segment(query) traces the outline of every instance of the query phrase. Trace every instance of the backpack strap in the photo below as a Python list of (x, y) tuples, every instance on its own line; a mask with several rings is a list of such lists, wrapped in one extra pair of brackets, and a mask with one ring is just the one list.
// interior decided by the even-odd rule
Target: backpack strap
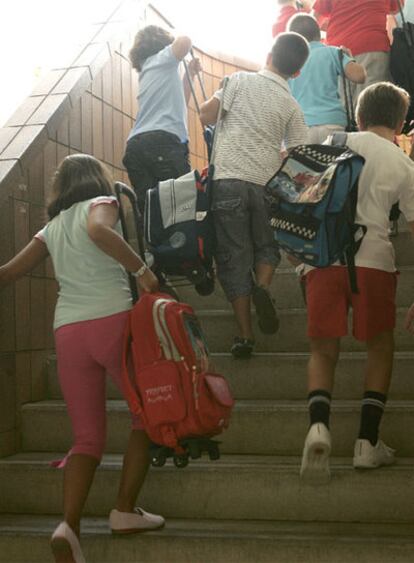
[(345, 106), (347, 117), (347, 131), (353, 131), (357, 129), (353, 101), (352, 93), (350, 85), (345, 73), (344, 60), (344, 53), (342, 49), (338, 49), (339, 53), (339, 58), (341, 70), (341, 75), (343, 86)]
[[(351, 234), (351, 243), (345, 253), (344, 261), (347, 265), (350, 285), (352, 293), (357, 294), (359, 293), (357, 282), (355, 260), (355, 256), (359, 248), (359, 244), (355, 240), (355, 236), (356, 230), (354, 221), (357, 203), (357, 190), (351, 202), (348, 198), (344, 211), (346, 221)], [(346, 132), (339, 131), (332, 134), (330, 140), (330, 144), (334, 146), (342, 147), (346, 146), (348, 136)]]

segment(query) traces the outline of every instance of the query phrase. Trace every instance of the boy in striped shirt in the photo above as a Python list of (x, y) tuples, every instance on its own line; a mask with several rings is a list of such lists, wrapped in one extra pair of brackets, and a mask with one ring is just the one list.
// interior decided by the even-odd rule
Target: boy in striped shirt
[(268, 222), (264, 199), (264, 186), (280, 166), (282, 161), (281, 151), (283, 144), (288, 150), (307, 141), (308, 133), (303, 114), (298, 104), (291, 95), (287, 80), (298, 73), (308, 57), (309, 49), (307, 41), (297, 33), (285, 33), (279, 35), (267, 59), (265, 68), (257, 73), (239, 72), (230, 77), (224, 92), (220, 90), (201, 107), (201, 119), (206, 124), (216, 123), (221, 98), (223, 98), (223, 120), (218, 124), (213, 192), (213, 210), (217, 239), (216, 261), (218, 278), (234, 311), (239, 331), (230, 350), (235, 358), (248, 358), (253, 353), (254, 341), (250, 310), (252, 297), (257, 312), (259, 328), (266, 334), (274, 334), (278, 328), (278, 321), (273, 301), (269, 293), (274, 271), (280, 260), (280, 254)]

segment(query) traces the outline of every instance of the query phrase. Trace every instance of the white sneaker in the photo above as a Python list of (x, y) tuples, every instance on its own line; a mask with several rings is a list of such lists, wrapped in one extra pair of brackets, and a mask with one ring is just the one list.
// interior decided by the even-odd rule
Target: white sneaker
[(140, 508), (135, 508), (133, 513), (117, 511), (117, 509), (113, 509), (110, 514), (109, 521), (112, 532), (116, 534), (124, 534), (140, 532), (157, 529), (163, 527), (165, 523), (165, 520), (162, 516), (156, 515), (146, 512)]
[(300, 472), (300, 477), (305, 481), (311, 484), (325, 484), (329, 482), (330, 476), (329, 457), (331, 449), (331, 439), (329, 429), (322, 423), (315, 423), (310, 428), (305, 441)]
[(356, 468), (363, 468), (368, 469), (377, 468), (384, 465), (392, 465), (395, 461), (395, 450), (387, 446), (382, 440), (378, 440), (376, 445), (374, 446), (366, 439), (357, 439), (355, 445), (354, 451), (353, 466)]
[(66, 522), (62, 522), (56, 529), (53, 534), (51, 540), (51, 547), (56, 563), (86, 563), (81, 548), (79, 541), (76, 535)]

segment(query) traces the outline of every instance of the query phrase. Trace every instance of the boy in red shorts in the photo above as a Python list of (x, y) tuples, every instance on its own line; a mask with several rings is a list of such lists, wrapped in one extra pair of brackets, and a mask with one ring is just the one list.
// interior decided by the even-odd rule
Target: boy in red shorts
[(359, 293), (354, 295), (349, 288), (347, 267), (339, 265), (321, 269), (308, 269), (306, 276), (306, 290), (308, 314), (308, 335), (310, 339), (311, 355), (308, 366), (308, 401), (310, 416), (310, 427), (304, 446), (301, 469), (301, 478), (316, 483), (329, 481), (329, 457), (331, 446), (329, 427), (330, 406), (334, 375), (340, 348), (340, 339), (347, 334), (347, 319), (349, 307), (353, 308), (353, 334), (356, 339), (366, 343), (367, 357), (365, 372), (365, 392), (363, 396), (359, 436), (355, 444), (353, 463), (355, 468), (373, 468), (394, 463), (394, 451), (378, 438), (379, 425), (384, 410), (391, 378), (394, 347), (393, 332), (396, 314), (395, 298), (397, 281), (393, 247), (388, 236), (390, 208), (398, 201), (414, 235), (414, 164), (405, 153), (393, 144), (394, 137), (400, 133), (409, 105), (409, 95), (403, 90), (385, 81), (368, 87), (360, 96), (357, 109), (358, 124), (361, 132), (348, 134), (347, 145), (366, 159), (360, 178), (355, 223), (366, 225), (367, 231), (356, 257), (357, 280)]

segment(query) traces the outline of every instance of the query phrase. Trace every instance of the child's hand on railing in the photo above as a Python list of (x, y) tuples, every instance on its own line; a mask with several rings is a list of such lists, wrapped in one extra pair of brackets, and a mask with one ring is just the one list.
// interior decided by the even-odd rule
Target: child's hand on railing
[(199, 58), (195, 57), (188, 63), (188, 67), (189, 73), (192, 79), (196, 76), (196, 74), (201, 72), (202, 70), (201, 62)]

